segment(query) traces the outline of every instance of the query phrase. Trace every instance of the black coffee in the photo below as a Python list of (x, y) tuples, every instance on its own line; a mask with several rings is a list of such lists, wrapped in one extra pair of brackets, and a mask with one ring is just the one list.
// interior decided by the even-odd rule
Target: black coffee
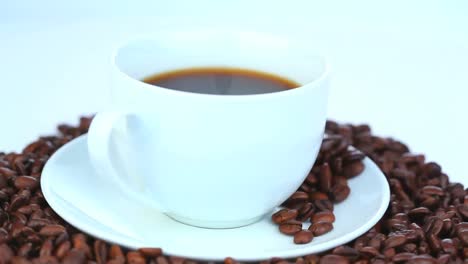
[(258, 94), (278, 92), (299, 87), (301, 85), (296, 82), (286, 78), (273, 74), (253, 70), (233, 68), (211, 67), (204, 67), (202, 68), (190, 68), (155, 74), (144, 79), (143, 82), (170, 89), (195, 93), (225, 95), (239, 95)]

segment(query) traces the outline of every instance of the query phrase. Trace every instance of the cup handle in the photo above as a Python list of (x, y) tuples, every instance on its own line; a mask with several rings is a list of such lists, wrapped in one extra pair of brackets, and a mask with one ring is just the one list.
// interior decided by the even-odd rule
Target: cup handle
[(122, 178), (122, 174), (117, 171), (114, 165), (114, 163), (109, 152), (111, 141), (111, 136), (117, 121), (128, 118), (131, 114), (119, 112), (110, 111), (108, 112), (101, 112), (95, 115), (88, 130), (87, 143), (89, 156), (92, 164), (97, 171), (103, 176), (112, 178), (117, 184), (121, 191), (130, 198), (146, 205), (154, 208), (162, 212), (167, 212), (158, 202), (151, 199), (143, 194), (138, 192), (129, 186)]

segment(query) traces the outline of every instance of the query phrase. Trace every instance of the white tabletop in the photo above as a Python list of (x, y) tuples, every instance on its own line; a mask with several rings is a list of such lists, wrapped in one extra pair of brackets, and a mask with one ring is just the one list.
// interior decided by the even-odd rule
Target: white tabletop
[(333, 69), (332, 92), (330, 98), (329, 117), (342, 122), (369, 123), (378, 135), (391, 136), (408, 143), (413, 151), (426, 154), (427, 159), (440, 163), (452, 180), (468, 184), (465, 154), (468, 147), (466, 115), (468, 111), (468, 25), (468, 1), (410, 1), (395, 1), (382, 7), (371, 1), (360, 1), (347, 4), (337, 1), (315, 4), (311, 1), (299, 1), (278, 5), (273, 1), (219, 1), (215, 4), (204, 1), (138, 1), (130, 6), (118, 1), (82, 1), (71, 5), (61, 1), (32, 1), (10, 1), (0, 8), (0, 98), (2, 108), (0, 112), (0, 151), (18, 151), (37, 136), (52, 133), (58, 122), (77, 122), (77, 116), (102, 110), (107, 104), (109, 58), (112, 47), (118, 42), (138, 34), (150, 34), (161, 28), (194, 27), (225, 27), (278, 32), (284, 34), (305, 34), (316, 39), (316, 47), (328, 56)]

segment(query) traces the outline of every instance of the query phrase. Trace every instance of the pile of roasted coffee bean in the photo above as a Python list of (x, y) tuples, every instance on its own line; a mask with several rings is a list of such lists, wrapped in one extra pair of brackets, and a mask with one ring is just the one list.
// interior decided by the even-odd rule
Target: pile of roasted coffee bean
[[(347, 198), (351, 191), (348, 185), (348, 179), (359, 175), (364, 169), (364, 165), (362, 161), (366, 156), (360, 151), (350, 147), (352, 138), (346, 137), (336, 134), (329, 134), (323, 141), (317, 160), (306, 179), (300, 187), (283, 205), (285, 208), (273, 214), (272, 218), (273, 222), (279, 225), (279, 230), (284, 234), (294, 236), (294, 243), (299, 244), (303, 244), (311, 242), (315, 236), (324, 235), (332, 230), (335, 217), (333, 213), (334, 203), (341, 202)], [(303, 229), (304, 224), (309, 225), (308, 229)]]
[[(362, 163), (363, 153), (375, 161), (385, 173), (391, 187), (391, 203), (385, 215), (376, 226), (354, 241), (318, 255), (310, 255), (292, 259), (273, 259), (262, 262), (266, 264), (305, 263), (339, 264), (356, 263), (420, 263), (468, 263), (468, 190), (458, 183), (451, 183), (448, 177), (435, 162), (426, 162), (423, 155), (411, 154), (406, 146), (400, 142), (372, 135), (369, 126), (342, 125), (329, 121), (326, 128), (328, 136), (324, 141), (316, 164), (302, 186), (285, 203), (286, 210), (273, 216), (274, 222), (279, 223), (280, 232), (293, 235), (296, 243), (306, 243), (314, 237), (330, 231), (334, 218), (332, 213), (333, 203), (343, 201), (351, 191), (346, 183), (348, 179), (360, 173), (364, 168)], [(79, 126), (59, 125), (60, 136), (42, 137), (26, 147), (22, 153), (0, 153), (0, 263), (134, 263), (187, 264), (200, 263), (195, 260), (165, 256), (160, 248), (152, 248), (129, 251), (116, 245), (111, 245), (82, 233), (61, 219), (47, 204), (40, 189), (39, 181), (42, 169), (49, 156), (64, 144), (87, 131), (91, 118), (81, 118)], [(296, 224), (310, 219), (312, 224), (309, 230), (301, 230)], [(224, 262), (232, 264), (237, 263), (233, 258), (226, 258)], [(348, 145), (352, 145), (360, 151), (350, 149)]]

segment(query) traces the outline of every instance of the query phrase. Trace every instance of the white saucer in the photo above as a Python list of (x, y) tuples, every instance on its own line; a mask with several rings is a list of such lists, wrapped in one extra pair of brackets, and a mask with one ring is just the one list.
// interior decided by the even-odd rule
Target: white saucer
[(149, 247), (161, 247), (166, 254), (204, 260), (222, 260), (228, 256), (240, 261), (254, 261), (277, 257), (286, 258), (320, 252), (348, 242), (364, 233), (379, 221), (389, 204), (390, 193), (388, 184), (385, 177), (375, 164), (367, 157), (364, 161), (366, 168), (362, 174), (350, 180), (351, 194), (345, 201), (335, 206), (336, 221), (332, 232), (316, 238), (311, 243), (303, 245), (294, 244), (291, 237), (281, 234), (268, 217), (252, 225), (231, 229), (206, 229), (189, 226), (175, 221), (163, 214), (150, 208), (142, 206), (123, 196), (114, 185), (95, 174), (89, 162), (87, 152), (86, 136), (81, 136), (59, 149), (49, 160), (43, 170), (41, 181), (43, 193), (48, 203), (62, 218), (83, 231), (101, 239), (130, 248)]

